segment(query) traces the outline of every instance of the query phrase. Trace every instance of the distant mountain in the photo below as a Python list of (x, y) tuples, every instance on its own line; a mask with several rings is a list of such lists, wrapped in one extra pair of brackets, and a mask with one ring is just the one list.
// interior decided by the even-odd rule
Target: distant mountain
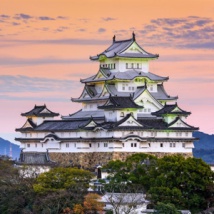
[(193, 155), (194, 157), (203, 159), (206, 162), (210, 164), (210, 163), (214, 164), (214, 136), (213, 134), (211, 135), (201, 132), (197, 131), (198, 132), (194, 132), (193, 135), (194, 137), (199, 138), (199, 140), (194, 142), (195, 149), (194, 147), (193, 151)]
[(9, 156), (10, 154), (10, 145), (11, 143), (12, 153), (12, 157), (14, 160), (19, 158), (20, 153), (21, 149), (20, 149), (19, 145), (14, 144), (7, 140), (5, 140), (1, 138), (0, 139), (0, 155), (5, 155)]

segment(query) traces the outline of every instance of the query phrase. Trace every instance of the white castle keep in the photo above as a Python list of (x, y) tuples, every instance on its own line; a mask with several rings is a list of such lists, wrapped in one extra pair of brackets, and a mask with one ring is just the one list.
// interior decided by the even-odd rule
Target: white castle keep
[(150, 61), (158, 59), (159, 55), (149, 53), (139, 46), (135, 39), (135, 34), (133, 33), (132, 39), (117, 41), (114, 35), (113, 42), (110, 47), (103, 52), (89, 59), (99, 62), (99, 69), (96, 74), (88, 78), (80, 80), (84, 84), (84, 88), (79, 98), (72, 98), (72, 101), (82, 103), (82, 109), (74, 113), (67, 116), (62, 116), (61, 120), (54, 120), (54, 117), (60, 115), (51, 111), (45, 106), (35, 106), (31, 111), (20, 114), (28, 119), (24, 125), (15, 130), (21, 132), (21, 137), (15, 139), (21, 143), (22, 152), (20, 158), (20, 163), (49, 163), (50, 159), (63, 162), (65, 157), (72, 162), (91, 165), (102, 162), (106, 162), (104, 157), (108, 157), (108, 160), (113, 159), (112, 154), (117, 154), (117, 158), (129, 154), (137, 153), (162, 154), (172, 154), (177, 153), (189, 156), (192, 156), (193, 141), (197, 140), (192, 136), (192, 132), (199, 129), (186, 123), (185, 120), (191, 113), (181, 109), (177, 103), (178, 96), (169, 96), (164, 89), (164, 84), (168, 79), (168, 77), (162, 77), (150, 72), (149, 65)]

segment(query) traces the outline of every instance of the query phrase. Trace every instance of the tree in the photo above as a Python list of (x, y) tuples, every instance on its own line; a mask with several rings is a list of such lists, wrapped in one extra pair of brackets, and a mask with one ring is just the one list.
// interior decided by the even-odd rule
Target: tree
[(172, 204), (166, 204), (159, 202), (155, 207), (155, 212), (153, 213), (160, 214), (180, 214), (181, 212), (176, 209), (176, 207)]
[(84, 204), (83, 202), (84, 206), (85, 213), (90, 214), (97, 214), (95, 213), (99, 212), (103, 210), (103, 203), (100, 202), (101, 198), (101, 196), (97, 194), (93, 193), (90, 193), (85, 196)]
[(111, 162), (104, 167), (108, 169), (112, 172), (109, 178), (116, 183), (126, 182), (128, 183), (142, 185), (147, 192), (148, 198), (154, 206), (160, 201), (166, 204), (170, 203), (175, 205), (179, 209), (188, 209), (194, 212), (205, 209), (214, 205), (214, 173), (207, 164), (200, 159), (194, 158), (189, 158), (185, 159), (183, 156), (179, 155), (166, 156), (158, 159), (153, 156), (142, 154), (136, 154), (131, 156), (124, 162)]
[(59, 190), (71, 189), (74, 190), (83, 191), (87, 189), (89, 185), (89, 182), (93, 175), (88, 171), (81, 169), (74, 168), (70, 168), (56, 167), (58, 168), (54, 168), (47, 172), (40, 174), (36, 180), (36, 184), (34, 184), (34, 188), (35, 192), (41, 193), (58, 191)]
[(19, 174), (19, 172), (18, 168), (14, 167), (14, 165), (13, 161), (0, 159), (0, 213), (21, 213), (23, 209), (24, 210), (30, 210), (32, 206), (35, 197), (35, 193), (33, 190), (33, 184), (35, 180), (34, 178), (29, 177), (25, 177)]
[(101, 198), (101, 196), (95, 193), (90, 193), (85, 196), (85, 199), (83, 203), (83, 207), (81, 204), (76, 204), (73, 209), (73, 212), (76, 214), (95, 214), (101, 212), (103, 209), (103, 203), (100, 202)]
[(87, 193), (87, 189), (89, 186), (89, 182), (93, 175), (88, 171), (80, 169), (74, 168), (67, 168), (57, 167), (59, 168), (54, 168), (49, 171), (39, 175), (33, 187), (38, 196), (34, 203), (34, 211), (37, 213), (43, 213), (41, 212), (50, 213), (59, 213), (64, 212), (66, 208), (73, 209), (74, 205), (83, 203), (84, 197)]

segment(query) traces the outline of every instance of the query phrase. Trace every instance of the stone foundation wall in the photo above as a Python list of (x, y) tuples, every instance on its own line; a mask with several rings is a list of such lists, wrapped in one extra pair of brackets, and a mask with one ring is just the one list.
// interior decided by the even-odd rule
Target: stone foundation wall
[[(138, 152), (95, 152), (93, 153), (49, 153), (50, 158), (52, 161), (56, 161), (59, 165), (68, 166), (80, 166), (86, 169), (90, 169), (95, 167), (98, 164), (102, 164), (102, 165), (106, 164), (111, 160), (118, 160), (125, 161), (127, 157), (137, 153)], [(166, 155), (180, 154), (187, 158), (188, 157), (193, 157), (192, 153), (146, 153), (149, 154), (154, 155), (160, 158)]]

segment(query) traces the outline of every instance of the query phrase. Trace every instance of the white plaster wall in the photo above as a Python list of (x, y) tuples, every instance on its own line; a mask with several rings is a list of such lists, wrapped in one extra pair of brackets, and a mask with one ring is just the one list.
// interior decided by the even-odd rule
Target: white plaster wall
[[(35, 143), (31, 143), (31, 147), (27, 147), (26, 143), (25, 146), (24, 152), (45, 152), (48, 150), (51, 152), (59, 152), (63, 153), (68, 152), (77, 152), (75, 153), (82, 152), (114, 152), (112, 151), (119, 152), (155, 152), (174, 153), (178, 153), (192, 152), (192, 148), (194, 147), (192, 142), (143, 142), (138, 142), (135, 140), (126, 140), (128, 141), (120, 142), (106, 142), (102, 141), (98, 142), (68, 142), (60, 143), (56, 143), (51, 145), (48, 143), (44, 143), (42, 148), (41, 144), (37, 143), (37, 147), (35, 147)], [(174, 143), (177, 145), (174, 147), (170, 147), (170, 143)], [(163, 147), (160, 146), (161, 143), (163, 144)], [(70, 144), (67, 148), (66, 144)], [(91, 147), (88, 145), (91, 144)], [(132, 148), (131, 144), (133, 144)], [(135, 148), (134, 144), (136, 144)], [(184, 148), (183, 144), (185, 144)]]
[(126, 67), (126, 63), (134, 63), (138, 64), (137, 63), (141, 64), (141, 69), (135, 69), (139, 71), (148, 72), (149, 70), (149, 62), (147, 60), (139, 59), (140, 60), (134, 59), (119, 59), (118, 68), (119, 71), (122, 72), (129, 70), (130, 70), (132, 69), (127, 69)]

